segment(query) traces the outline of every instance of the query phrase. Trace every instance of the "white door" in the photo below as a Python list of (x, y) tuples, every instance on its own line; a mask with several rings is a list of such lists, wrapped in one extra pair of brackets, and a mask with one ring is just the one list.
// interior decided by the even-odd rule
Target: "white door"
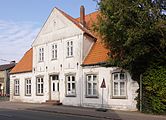
[(51, 100), (60, 100), (59, 95), (59, 76), (57, 75), (51, 75)]

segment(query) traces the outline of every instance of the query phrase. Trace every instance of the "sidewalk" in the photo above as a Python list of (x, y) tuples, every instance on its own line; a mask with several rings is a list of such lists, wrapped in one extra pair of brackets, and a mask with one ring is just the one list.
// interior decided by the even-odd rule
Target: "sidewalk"
[(51, 106), (47, 107), (33, 108), (27, 109), (29, 110), (38, 111), (49, 112), (63, 114), (71, 115), (84, 116), (96, 118), (106, 119), (113, 120), (141, 120), (139, 119), (146, 120), (166, 120), (166, 116), (154, 115), (149, 115), (137, 112), (121, 111), (117, 111), (109, 110), (106, 112), (96, 111), (96, 109), (90, 108), (76, 107), (70, 106), (66, 106), (60, 105), (62, 106)]
[(117, 120), (152, 120), (166, 120), (166, 116), (154, 115), (149, 115), (137, 112), (121, 111), (117, 111), (109, 110), (106, 112), (104, 112), (96, 111), (96, 109), (90, 108), (77, 107), (69, 106), (64, 106), (62, 105), (56, 106), (41, 104), (37, 104), (23, 103), (5, 102), (0, 102), (0, 109), (2, 108), (6, 109), (21, 110), (27, 110), (36, 111), (49, 112), (58, 114), (73, 115), (80, 116), (84, 116), (96, 118), (102, 119)]

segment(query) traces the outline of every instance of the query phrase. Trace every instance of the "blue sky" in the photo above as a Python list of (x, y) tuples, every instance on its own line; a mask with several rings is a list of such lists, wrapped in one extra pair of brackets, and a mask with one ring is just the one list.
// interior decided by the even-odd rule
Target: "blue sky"
[(24, 54), (31, 46), (32, 42), (41, 28), (41, 27), (44, 23), (49, 15), (51, 11), (55, 6), (64, 11), (70, 15), (74, 17), (79, 17), (79, 9), (81, 5), (85, 5), (86, 12), (87, 14), (93, 12), (97, 10), (97, 3), (92, 0), (1, 0), (0, 3), (0, 64), (4, 64), (8, 63), (1, 60), (2, 59), (4, 59), (10, 61), (15, 60), (18, 62)]

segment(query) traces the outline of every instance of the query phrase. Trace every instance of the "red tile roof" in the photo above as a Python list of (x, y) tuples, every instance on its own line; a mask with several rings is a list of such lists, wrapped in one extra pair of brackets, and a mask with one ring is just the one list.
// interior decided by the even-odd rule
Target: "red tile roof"
[[(84, 60), (83, 65), (87, 65), (96, 64), (100, 63), (105, 62), (108, 60), (108, 55), (106, 54), (110, 51), (107, 49), (106, 48), (102, 42), (101, 37), (100, 39), (100, 35), (98, 35), (92, 32), (97, 39), (97, 40), (92, 47), (90, 51)], [(100, 13), (97, 11), (95, 12), (94, 12), (85, 16), (86, 26), (86, 27), (92, 31), (92, 27), (95, 22), (96, 22), (97, 18)], [(80, 20), (80, 18), (75, 19), (79, 22)]]
[(22, 58), (17, 64), (11, 71), (10, 73), (13, 74), (17, 73), (30, 72), (32, 71), (32, 63), (33, 49), (32, 48), (26, 52)]
[(109, 50), (106, 49), (101, 41), (98, 39), (94, 44), (91, 49), (90, 51), (84, 60), (83, 65), (88, 65), (102, 63), (107, 61), (108, 59), (109, 58), (107, 54), (108, 54)]

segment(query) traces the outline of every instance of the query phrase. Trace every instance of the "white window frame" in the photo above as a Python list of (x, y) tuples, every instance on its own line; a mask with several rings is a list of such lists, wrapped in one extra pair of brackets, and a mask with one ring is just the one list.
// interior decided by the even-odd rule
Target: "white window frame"
[[(87, 74), (86, 77), (86, 97), (98, 97), (98, 76), (95, 74)], [(96, 88), (93, 87), (97, 86), (96, 87)], [(94, 79), (95, 76), (95, 81)], [(90, 89), (89, 87), (90, 84)], [(90, 81), (89, 79), (90, 77)], [(89, 92), (90, 90), (90, 94)]]
[[(76, 79), (75, 75), (66, 75), (66, 96), (69, 97), (75, 97), (76, 95)], [(74, 85), (74, 90), (73, 87), (73, 83)], [(74, 82), (73, 80), (74, 77)]]
[(32, 86), (31, 88), (32, 83), (30, 82), (32, 82), (30, 78), (26, 79), (25, 80), (25, 95), (27, 96), (31, 96), (32, 90)]
[(44, 95), (44, 77), (37, 77), (36, 82), (36, 95)]
[(67, 57), (72, 57), (73, 55), (73, 41), (67, 41)]
[(52, 60), (56, 60), (57, 58), (57, 51), (58, 53), (57, 48), (57, 44), (52, 44), (52, 49), (51, 47), (52, 51), (51, 49), (52, 53)]
[(20, 83), (19, 79), (15, 79), (14, 82), (14, 94), (15, 96), (19, 96), (20, 92)]
[(44, 47), (40, 48), (39, 49), (39, 62), (43, 62), (44, 60)]
[[(124, 72), (116, 72), (112, 73), (112, 98), (127, 98), (127, 74)], [(122, 73), (124, 76), (122, 79), (120, 76)], [(121, 84), (122, 85), (124, 85), (122, 90)], [(115, 76), (116, 74), (117, 78), (115, 78)], [(116, 83), (117, 87), (115, 87), (115, 85)]]

